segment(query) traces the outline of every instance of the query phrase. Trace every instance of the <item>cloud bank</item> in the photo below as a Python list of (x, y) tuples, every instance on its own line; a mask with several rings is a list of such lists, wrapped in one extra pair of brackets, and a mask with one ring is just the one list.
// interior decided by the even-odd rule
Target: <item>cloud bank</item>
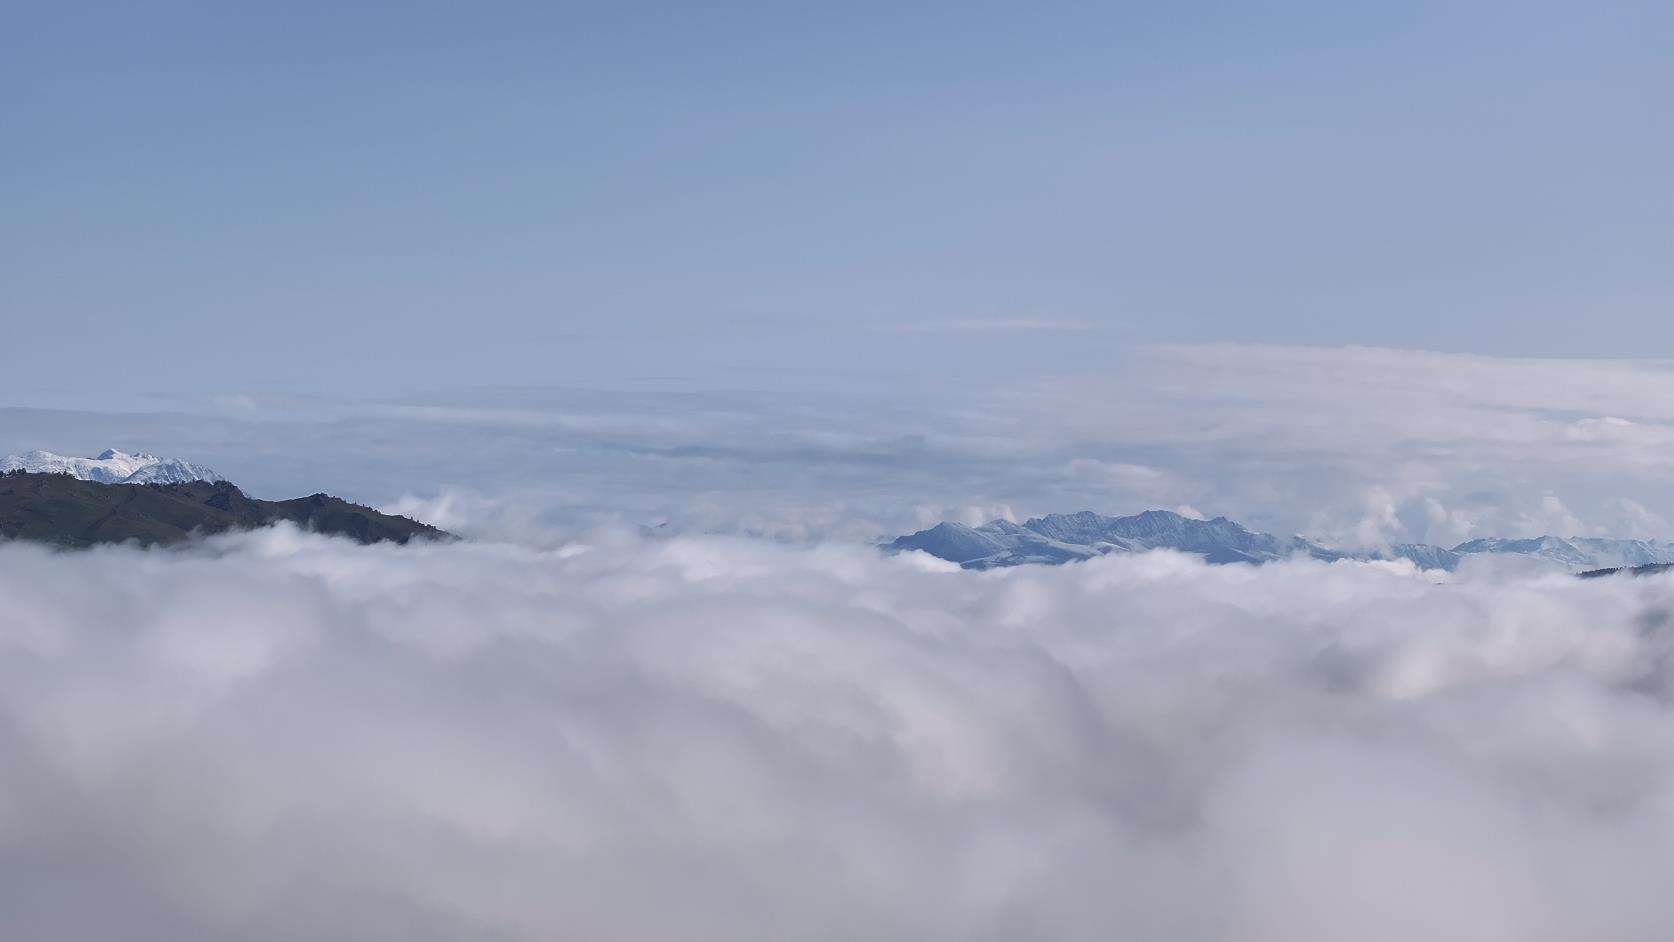
[(913, 376), (845, 381), (841, 390), (467, 389), (369, 402), (260, 396), (184, 412), (117, 415), (0, 408), (0, 454), (37, 448), (88, 454), (113, 446), (184, 456), (216, 468), (259, 496), (282, 498), (324, 489), (361, 502), (443, 515), (434, 522), (480, 537), (551, 545), (599, 525), (664, 526), (667, 532), (732, 532), (795, 541), (877, 539), (952, 520), (1093, 510), (1114, 515), (1185, 506), (1282, 535), (1297, 533), (1337, 545), (1373, 547), (1390, 542), (1456, 543), (1476, 537), (1591, 536), (1674, 538), (1674, 368), (1668, 362), (1510, 359), (1408, 351), (1241, 346), (1133, 347), (1092, 331), (1031, 351), (1008, 339), (1003, 366), (930, 350)]
[(0, 545), (0, 904), (10, 934), (29, 939), (807, 939), (1510, 940), (1661, 939), (1674, 914), (1662, 877), (1674, 863), (1674, 579), (1584, 581), (1485, 569), (1442, 583), (1393, 564), (1210, 566), (1168, 553), (974, 575), (919, 557), (725, 538), (613, 539), (546, 550), (479, 544), (367, 549), (282, 529), (215, 540), (191, 553), (106, 549), (67, 555)]

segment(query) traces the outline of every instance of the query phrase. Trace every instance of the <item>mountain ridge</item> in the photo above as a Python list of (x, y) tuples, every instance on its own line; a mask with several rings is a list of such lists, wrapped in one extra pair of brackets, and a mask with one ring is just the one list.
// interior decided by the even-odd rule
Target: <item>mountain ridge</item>
[(143, 546), (183, 544), (200, 536), (263, 527), (285, 521), (321, 534), (344, 536), (363, 544), (456, 539), (452, 534), (410, 518), (387, 514), (322, 493), (283, 501), (252, 499), (229, 481), (193, 481), (181, 483), (110, 484), (78, 478), (69, 474), (14, 471), (0, 474), (0, 539), (17, 539), (70, 548), (133, 542)]
[(1264, 563), (1297, 556), (1319, 559), (1408, 560), (1423, 569), (1455, 570), (1466, 558), (1478, 555), (1522, 556), (1545, 560), (1579, 570), (1629, 569), (1674, 564), (1674, 543), (1589, 537), (1483, 538), (1466, 541), (1451, 548), (1430, 544), (1398, 543), (1379, 551), (1335, 549), (1299, 536), (1283, 537), (1251, 530), (1222, 516), (1204, 520), (1162, 510), (1150, 510), (1124, 517), (1111, 517), (1088, 511), (1029, 518), (1021, 524), (999, 519), (976, 527), (949, 521), (883, 543), (884, 550), (892, 552), (919, 550), (969, 569), (988, 569), (1030, 564), (1060, 564), (1117, 552), (1144, 552), (1161, 548), (1198, 554), (1211, 563)]
[(163, 458), (143, 452), (127, 453), (111, 448), (92, 458), (65, 456), (39, 449), (0, 458), (0, 473), (20, 471), (38, 473), (67, 474), (78, 479), (107, 484), (155, 484), (226, 480), (223, 476), (206, 467), (179, 458)]

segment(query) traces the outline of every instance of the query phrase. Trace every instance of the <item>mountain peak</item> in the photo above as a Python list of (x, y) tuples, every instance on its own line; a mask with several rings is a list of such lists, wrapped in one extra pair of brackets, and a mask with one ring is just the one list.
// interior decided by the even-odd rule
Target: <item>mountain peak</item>
[(1280, 540), (1269, 535), (1255, 533), (1222, 517), (1203, 521), (1165, 510), (1150, 510), (1129, 517), (1110, 517), (1089, 510), (1030, 518), (1020, 525), (997, 520), (976, 528), (944, 523), (892, 541), (887, 547), (896, 551), (917, 549), (971, 568), (989, 568), (1033, 562), (1058, 563), (1114, 552), (1137, 552), (1164, 548), (1199, 554), (1211, 562), (1266, 562), (1296, 553), (1336, 559), (1339, 555), (1302, 540)]
[(919, 550), (975, 570), (1032, 563), (1061, 563), (1116, 552), (1141, 552), (1164, 549), (1195, 554), (1212, 563), (1262, 563), (1298, 555), (1323, 560), (1356, 559), (1405, 559), (1424, 569), (1453, 570), (1467, 557), (1483, 554), (1514, 555), (1543, 560), (1572, 569), (1643, 568), (1674, 563), (1674, 543), (1588, 537), (1478, 538), (1449, 549), (1427, 544), (1395, 544), (1379, 551), (1335, 550), (1298, 536), (1282, 538), (1250, 529), (1221, 515), (1205, 521), (1164, 510), (1148, 510), (1128, 517), (1109, 517), (1090, 511), (1050, 514), (1026, 520), (1021, 526), (997, 520), (976, 528), (947, 522), (891, 541), (886, 547), (892, 551)]
[(181, 483), (199, 480), (212, 481), (221, 480), (222, 476), (210, 469), (176, 458), (162, 458), (146, 453), (127, 453), (110, 447), (94, 458), (73, 457), (37, 450), (0, 459), (0, 472), (23, 471), (36, 473), (63, 474), (83, 480), (107, 484)]

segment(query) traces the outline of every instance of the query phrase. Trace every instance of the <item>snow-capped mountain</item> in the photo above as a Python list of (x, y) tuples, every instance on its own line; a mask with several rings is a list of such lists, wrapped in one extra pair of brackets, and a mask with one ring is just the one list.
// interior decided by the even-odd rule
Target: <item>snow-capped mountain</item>
[(998, 519), (975, 528), (949, 521), (884, 544), (889, 551), (919, 550), (974, 570), (1028, 564), (1058, 564), (1111, 553), (1169, 549), (1202, 555), (1209, 563), (1261, 563), (1299, 555), (1330, 561), (1338, 559), (1407, 559), (1423, 569), (1454, 570), (1469, 556), (1484, 554), (1515, 555), (1540, 559), (1574, 570), (1631, 567), (1674, 563), (1674, 545), (1653, 541), (1592, 538), (1479, 539), (1449, 549), (1429, 544), (1396, 544), (1379, 553), (1336, 550), (1300, 537), (1285, 538), (1250, 530), (1223, 517), (1202, 521), (1166, 511), (1154, 510), (1128, 517), (1110, 517), (1086, 511), (1072, 514), (1053, 514), (1017, 523)]
[(131, 454), (109, 448), (94, 458), (70, 457), (39, 450), (0, 459), (0, 472), (22, 471), (38, 473), (67, 474), (80, 479), (109, 484), (153, 484), (184, 483), (197, 480), (216, 481), (225, 480), (222, 476), (208, 468), (175, 458), (162, 458), (145, 453)]
[(1513, 540), (1499, 539), (1480, 539), (1461, 544), (1452, 551), (1462, 556), (1480, 553), (1515, 554), (1543, 559), (1575, 568), (1627, 568), (1674, 563), (1674, 545), (1656, 541), (1577, 537), (1565, 538), (1543, 536), (1538, 538)]
[(1167, 511), (1155, 510), (1128, 517), (1110, 517), (1087, 511), (1071, 514), (1052, 514), (1018, 524), (998, 519), (977, 528), (949, 522), (892, 541), (887, 548), (897, 551), (918, 549), (969, 568), (982, 569), (1031, 563), (1060, 563), (1115, 552), (1138, 552), (1164, 548), (1202, 554), (1211, 563), (1274, 561), (1297, 553), (1330, 560), (1344, 555), (1296, 537), (1286, 539), (1252, 531), (1223, 517), (1203, 521)]

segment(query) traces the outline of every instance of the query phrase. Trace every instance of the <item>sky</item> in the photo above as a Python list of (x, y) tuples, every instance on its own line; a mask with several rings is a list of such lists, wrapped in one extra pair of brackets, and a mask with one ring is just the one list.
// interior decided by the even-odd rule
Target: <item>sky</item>
[(1674, 67), (1664, 52), (1674, 13), (1654, 3), (890, 4), (157, 4), (12, 4), (0, 19), (0, 301), (9, 342), (0, 395), (15, 406), (88, 406), (88, 394), (397, 396), (484, 385), (799, 391), (867, 387), (920, 392), (1009, 376), (1095, 375), (1110, 358), (1149, 344), (1356, 345), (1499, 356), (1619, 358), (1661, 355), (1674, 340), (1665, 261), (1674, 254)]

